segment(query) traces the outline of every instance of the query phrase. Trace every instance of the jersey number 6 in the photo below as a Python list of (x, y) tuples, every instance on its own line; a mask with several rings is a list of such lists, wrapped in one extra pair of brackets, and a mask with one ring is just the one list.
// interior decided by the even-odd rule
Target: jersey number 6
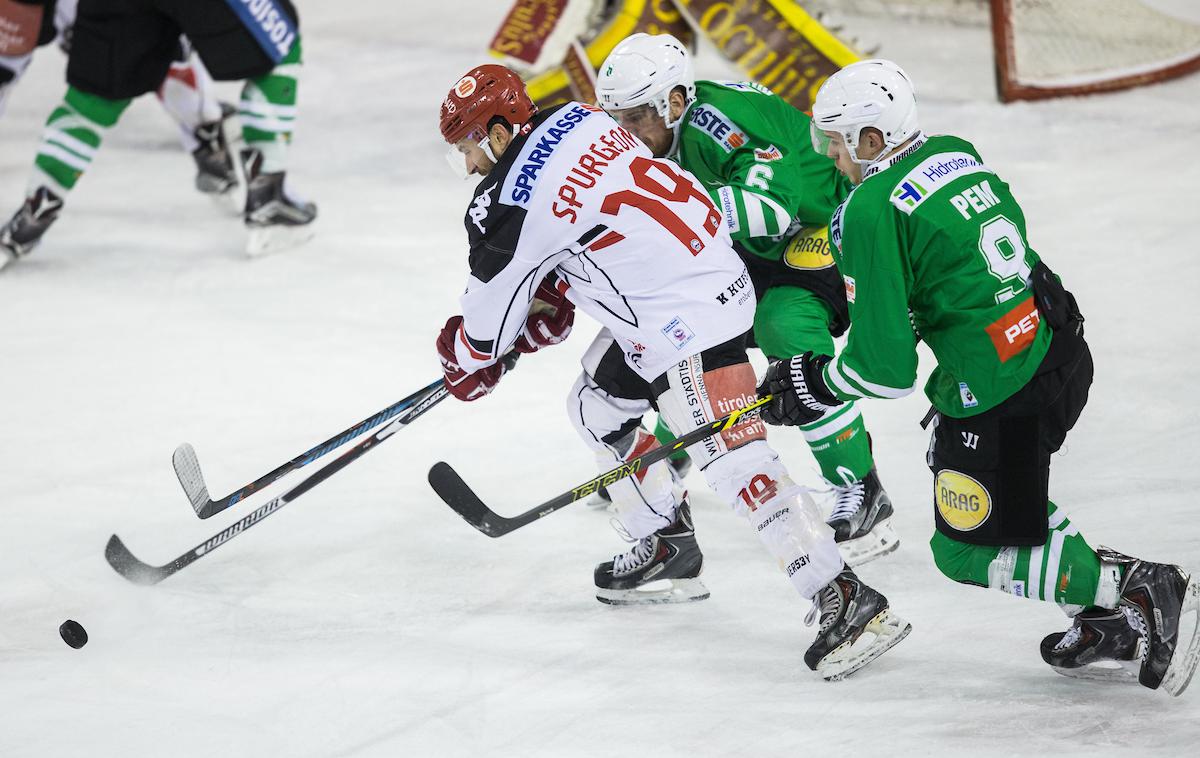
[[(675, 171), (669, 163), (640, 156), (631, 160), (630, 169), (636, 186), (648, 194), (644, 194), (628, 189), (615, 192), (606, 196), (601, 206), (601, 213), (617, 215), (623, 206), (630, 206), (643, 212), (669, 232), (694, 256), (699, 254), (706, 246), (697, 233), (662, 201), (687, 203), (692, 198), (700, 200), (706, 207), (708, 211), (703, 227), (711, 239), (717, 233), (721, 218), (706, 194), (701, 191), (685, 176)], [(650, 171), (653, 167), (673, 185), (669, 187), (650, 175)]]

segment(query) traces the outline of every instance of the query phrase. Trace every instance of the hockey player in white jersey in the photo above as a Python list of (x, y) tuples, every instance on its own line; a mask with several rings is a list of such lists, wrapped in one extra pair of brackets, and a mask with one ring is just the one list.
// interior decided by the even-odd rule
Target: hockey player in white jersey
[[(655, 157), (645, 145), (598, 108), (574, 102), (538, 113), (517, 76), (500, 65), (484, 65), (471, 70), (456, 83), (442, 104), (440, 126), (451, 160), (466, 174), (482, 175), (464, 220), (470, 245), (470, 273), (460, 315), (449, 319), (436, 341), (448, 389), (461, 400), (474, 400), (491, 392), (505, 371), (501, 358), (513, 348), (529, 353), (567, 337), (576, 305), (605, 326), (588, 353), (570, 408), (576, 427), (606, 470), (659, 444), (641, 424), (641, 414), (655, 405), (678, 436), (756, 400), (755, 376), (745, 354), (745, 335), (754, 320), (755, 291), (714, 206), (691, 174)], [(713, 490), (754, 525), (756, 533), (822, 622), (804, 661), (827, 679), (841, 678), (869, 662), (905, 637), (911, 626), (891, 612), (885, 597), (862, 582), (842, 561), (830, 530), (803, 489), (795, 484), (766, 439), (762, 422), (753, 417), (687, 450)], [(696, 601), (708, 595), (698, 578), (703, 564), (685, 494), (675, 491), (665, 462), (609, 488), (632, 550), (596, 567), (597, 598), (610, 603)]]

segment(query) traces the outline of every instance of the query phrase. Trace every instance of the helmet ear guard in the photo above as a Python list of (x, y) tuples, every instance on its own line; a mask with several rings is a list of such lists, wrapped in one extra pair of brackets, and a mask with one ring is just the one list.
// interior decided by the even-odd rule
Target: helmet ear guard
[[(812, 132), (814, 149), (824, 154), (828, 147), (828, 138), (822, 134), (818, 139), (818, 132), (834, 131), (841, 135), (854, 162), (865, 165), (884, 157), (919, 132), (915, 94), (911, 81), (899, 66), (887, 60), (875, 59), (850, 64), (827, 79), (818, 92), (812, 108)], [(861, 158), (856, 154), (863, 130), (869, 127), (878, 130), (883, 138), (885, 147), (881, 154), (868, 159)]]

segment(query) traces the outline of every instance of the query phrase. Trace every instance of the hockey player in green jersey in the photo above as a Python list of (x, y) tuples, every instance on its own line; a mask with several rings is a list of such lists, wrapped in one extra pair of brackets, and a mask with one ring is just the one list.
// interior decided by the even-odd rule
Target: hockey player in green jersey
[[(752, 337), (768, 358), (782, 358), (808, 351), (831, 354), (835, 337), (844, 332), (848, 323), (844, 288), (828, 248), (827, 223), (833, 211), (851, 187), (829, 161), (812, 153), (808, 131), (809, 117), (756, 83), (696, 81), (687, 49), (672, 35), (634, 34), (622, 42), (601, 66), (596, 88), (600, 105), (650, 147), (657, 157), (670, 157), (696, 176), (708, 190), (748, 268), (758, 301)], [(800, 427), (825, 479), (830, 482), (836, 494), (829, 521), (845, 559), (856, 566), (894, 550), (899, 543), (889, 524), (893, 506), (879, 482), (861, 412), (851, 401)]]
[(813, 145), (857, 186), (830, 220), (830, 240), (846, 285), (852, 326), (841, 355), (809, 351), (771, 366), (764, 389), (776, 397), (763, 414), (768, 423), (804, 424), (858, 398), (900, 398), (915, 389), (918, 341), (925, 341), (938, 361), (924, 389), (932, 404), (933, 433), (927, 461), (935, 476), (933, 556), (940, 571), (952, 580), (1057, 603), (1074, 619), (1070, 630), (1043, 639), (1041, 656), (1060, 673), (1088, 678), (1135, 677), (1143, 686), (1179, 695), (1188, 684), (1200, 656), (1200, 588), (1181, 567), (1139, 560), (1105, 548), (1093, 549), (1048, 496), (1050, 455), (1058, 450), (1086, 403), (1094, 369), (1077, 303), (1028, 244), (1024, 214), (1006, 184), (965, 140), (950, 136), (925, 136), (919, 131), (915, 98), (909, 78), (891, 61), (853, 63), (827, 80), (813, 106)]

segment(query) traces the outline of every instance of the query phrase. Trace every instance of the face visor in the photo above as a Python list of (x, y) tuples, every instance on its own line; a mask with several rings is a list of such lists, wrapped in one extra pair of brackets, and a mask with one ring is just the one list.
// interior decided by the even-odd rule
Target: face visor
[(647, 103), (642, 105), (620, 110), (611, 110), (607, 113), (621, 126), (635, 133), (640, 129), (656, 122), (661, 122), (663, 118), (653, 104)]
[(489, 140), (485, 131), (476, 128), (448, 148), (445, 157), (453, 172), (461, 179), (465, 180), (471, 178), (473, 166), (478, 174), (480, 152), (495, 165), (496, 159), (491, 148)]
[(810, 133), (812, 145), (815, 152), (823, 157), (831, 158), (829, 150), (832, 141), (832, 137), (819, 128), (816, 121), (812, 120), (810, 123)]

